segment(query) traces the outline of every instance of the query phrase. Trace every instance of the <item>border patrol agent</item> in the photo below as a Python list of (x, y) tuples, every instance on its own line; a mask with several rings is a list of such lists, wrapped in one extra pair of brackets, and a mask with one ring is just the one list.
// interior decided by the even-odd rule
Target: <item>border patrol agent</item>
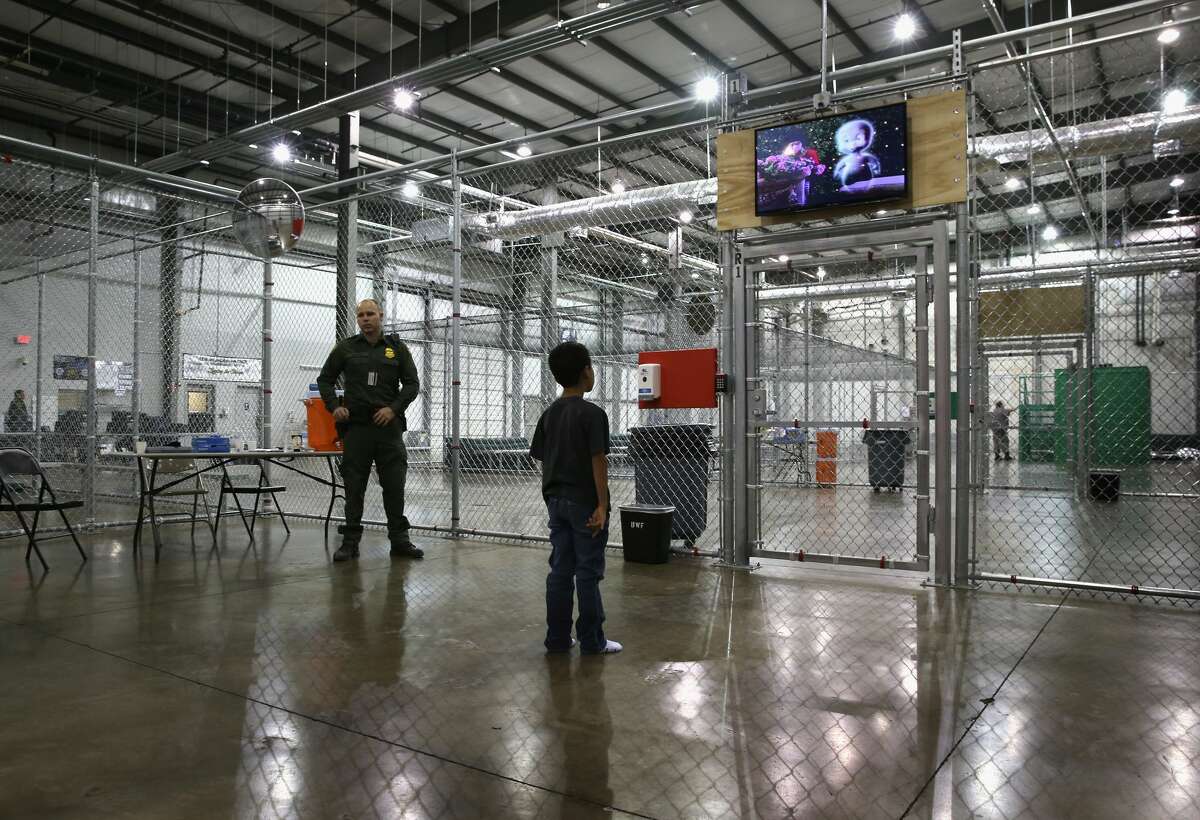
[[(383, 336), (380, 305), (370, 298), (357, 304), (357, 323), (361, 333), (338, 342), (327, 359), (316, 381), (322, 398), (339, 428), (343, 444), (342, 473), (346, 488), (345, 525), (339, 528), (344, 540), (332, 558), (335, 562), (358, 558), (363, 529), (361, 525), (365, 493), (373, 461), (376, 467), (382, 491), (392, 556), (421, 559), (424, 553), (409, 540), (409, 522), (404, 513), (404, 494), (408, 462), (402, 433), (406, 430), (405, 411), (419, 394), (419, 379), (413, 358), (407, 347), (395, 336)], [(344, 402), (340, 407), (334, 386), (340, 376), (344, 382)]]

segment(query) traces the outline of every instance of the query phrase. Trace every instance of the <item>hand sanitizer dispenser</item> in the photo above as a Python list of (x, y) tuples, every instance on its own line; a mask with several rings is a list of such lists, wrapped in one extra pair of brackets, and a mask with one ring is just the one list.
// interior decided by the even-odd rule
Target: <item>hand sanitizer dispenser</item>
[(652, 401), (661, 398), (661, 364), (640, 364), (638, 371), (638, 401)]

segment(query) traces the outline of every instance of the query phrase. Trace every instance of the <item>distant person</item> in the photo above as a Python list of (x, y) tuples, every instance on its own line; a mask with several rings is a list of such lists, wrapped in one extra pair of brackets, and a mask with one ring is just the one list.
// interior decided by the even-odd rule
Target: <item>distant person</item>
[(33, 423), (26, 405), (25, 392), (21, 389), (16, 389), (4, 417), (5, 428), (6, 432), (33, 432)]
[(557, 383), (563, 387), (562, 395), (545, 410), (537, 423), (529, 455), (542, 463), (542, 489), (549, 516), (549, 533), (552, 547), (546, 584), (547, 632), (544, 644), (548, 653), (565, 653), (575, 644), (571, 637), (573, 597), (578, 596), (579, 614), (574, 626), (582, 654), (607, 654), (621, 652), (622, 644), (606, 639), (603, 629), (604, 615), (599, 586), (604, 574), (610, 509), (608, 487), (609, 424), (603, 409), (583, 398), (594, 386), (595, 378), (588, 349), (577, 342), (563, 342), (550, 351), (547, 363)]
[(1014, 409), (1007, 409), (1002, 401), (997, 401), (993, 409), (989, 414), (989, 423), (993, 436), (993, 441), (995, 456), (995, 460), (1012, 460), (1010, 449), (1008, 432), (1009, 428), (1009, 417)]
[[(340, 529), (344, 539), (332, 559), (337, 562), (358, 558), (363, 529), (361, 525), (365, 494), (373, 462), (376, 467), (382, 492), (392, 556), (419, 559), (425, 554), (410, 540), (409, 523), (403, 510), (408, 461), (403, 436), (406, 426), (404, 411), (419, 394), (419, 379), (411, 351), (395, 336), (383, 336), (380, 306), (374, 299), (365, 299), (357, 305), (357, 323), (361, 332), (338, 343), (329, 355), (316, 381), (322, 398), (339, 428), (343, 444), (342, 473), (345, 484), (345, 523)], [(335, 387), (340, 376), (344, 381), (345, 401), (339, 404)]]

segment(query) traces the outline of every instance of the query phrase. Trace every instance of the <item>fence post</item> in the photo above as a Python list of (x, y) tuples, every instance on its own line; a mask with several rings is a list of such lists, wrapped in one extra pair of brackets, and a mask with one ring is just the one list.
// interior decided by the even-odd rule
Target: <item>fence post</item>
[(948, 227), (944, 218), (933, 223), (934, 305), (935, 387), (936, 394), (935, 405), (935, 583), (946, 586), (951, 583), (953, 543), (951, 533), (951, 518), (950, 399), (951, 381), (950, 377), (949, 288)]
[(141, 381), (140, 347), (141, 343), (141, 288), (142, 284), (141, 275), (140, 257), (137, 247), (137, 239), (133, 238), (133, 262), (134, 266), (133, 297), (133, 381), (131, 393), (131, 434), (135, 449), (140, 433)]
[(83, 494), (86, 525), (90, 530), (95, 522), (95, 489), (97, 433), (98, 416), (96, 404), (97, 399), (96, 322), (97, 294), (97, 269), (99, 220), (99, 183), (94, 168), (91, 173), (89, 204), (89, 231), (87, 309), (87, 351), (88, 369), (86, 411), (86, 446)]
[(719, 350), (721, 370), (727, 378), (726, 392), (720, 396), (721, 449), (720, 498), (720, 561), (733, 564), (735, 537), (735, 496), (737, 484), (735, 477), (735, 452), (736, 432), (734, 412), (736, 390), (732, 382), (742, 377), (734, 357), (733, 327), (734, 321), (732, 296), (736, 250), (736, 235), (732, 232), (724, 232), (720, 239), (720, 266), (722, 281), (722, 321), (720, 329)]
[(260, 447), (270, 448), (272, 439), (272, 316), (273, 278), (272, 260), (268, 258), (263, 261), (262, 333), (262, 395), (260, 425)]
[(461, 390), (461, 326), (462, 242), (462, 198), (457, 149), (451, 154), (452, 196), (452, 222), (451, 229), (452, 251), (452, 358), (451, 405), (452, 427), (451, 462), (451, 535), (458, 535), (460, 522), (461, 446), (460, 408)]
[(35, 365), (36, 369), (35, 381), (34, 418), (35, 451), (38, 458), (42, 459), (42, 409), (44, 346), (43, 336), (44, 326), (44, 297), (45, 275), (41, 270), (40, 259), (35, 259), (35, 269), (37, 280), (37, 300)]
[(970, 521), (971, 412), (970, 381), (970, 354), (973, 328), (971, 322), (970, 285), (972, 278), (970, 246), (970, 221), (966, 202), (957, 206), (956, 221), (956, 307), (957, 325), (956, 350), (958, 407), (956, 423), (955, 538), (954, 582), (961, 585), (968, 582), (968, 560), (971, 528)]

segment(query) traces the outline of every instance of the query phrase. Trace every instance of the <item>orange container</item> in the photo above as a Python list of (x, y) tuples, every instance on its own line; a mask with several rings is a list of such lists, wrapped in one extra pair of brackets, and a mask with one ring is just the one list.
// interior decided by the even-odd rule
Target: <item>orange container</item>
[(317, 451), (342, 451), (342, 443), (338, 435), (332, 414), (327, 410), (322, 399), (318, 398), (307, 398), (303, 400), (306, 407), (307, 415), (308, 443), (310, 448)]
[(829, 485), (836, 484), (837, 480), (837, 465), (836, 461), (828, 460), (818, 460), (815, 464), (815, 480), (818, 485)]
[(816, 455), (818, 459), (833, 459), (837, 457), (838, 441), (838, 435), (837, 431), (820, 431), (816, 433)]

